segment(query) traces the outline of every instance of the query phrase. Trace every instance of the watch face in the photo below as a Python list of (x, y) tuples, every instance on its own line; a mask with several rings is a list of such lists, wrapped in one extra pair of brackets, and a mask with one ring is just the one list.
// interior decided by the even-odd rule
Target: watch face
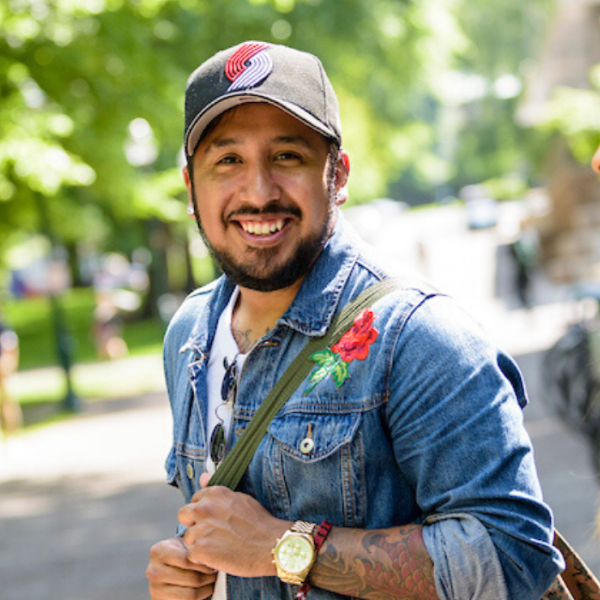
[(284, 570), (290, 573), (300, 573), (310, 565), (313, 558), (313, 547), (309, 541), (302, 537), (291, 536), (282, 541), (277, 552), (277, 556), (280, 567)]

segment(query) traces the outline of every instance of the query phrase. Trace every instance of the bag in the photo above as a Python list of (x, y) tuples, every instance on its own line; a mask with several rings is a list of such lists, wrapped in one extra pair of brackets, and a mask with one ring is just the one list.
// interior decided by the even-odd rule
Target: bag
[(554, 542), (555, 547), (560, 551), (564, 558), (566, 563), (566, 568), (564, 572), (557, 576), (552, 585), (541, 600), (600, 600), (600, 583), (581, 558), (558, 531), (555, 531)]

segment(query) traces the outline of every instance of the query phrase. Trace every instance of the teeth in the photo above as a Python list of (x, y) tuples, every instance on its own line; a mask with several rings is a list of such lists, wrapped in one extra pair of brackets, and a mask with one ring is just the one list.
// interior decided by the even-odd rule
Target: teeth
[(242, 227), (245, 232), (255, 235), (268, 235), (276, 232), (282, 229), (284, 223), (283, 219), (275, 222), (240, 222)]

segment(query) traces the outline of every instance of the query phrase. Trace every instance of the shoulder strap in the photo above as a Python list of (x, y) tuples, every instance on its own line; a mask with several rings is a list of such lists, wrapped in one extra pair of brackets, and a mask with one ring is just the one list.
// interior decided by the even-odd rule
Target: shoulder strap
[(335, 344), (352, 325), (358, 315), (388, 293), (406, 286), (406, 281), (395, 278), (387, 278), (374, 284), (362, 292), (342, 309), (334, 318), (325, 336), (318, 338), (311, 338), (274, 386), (257, 410), (240, 439), (233, 447), (210, 480), (210, 485), (220, 485), (236, 489), (264, 435), (271, 421), (303, 380), (308, 376), (314, 365), (309, 359), (313, 353)]

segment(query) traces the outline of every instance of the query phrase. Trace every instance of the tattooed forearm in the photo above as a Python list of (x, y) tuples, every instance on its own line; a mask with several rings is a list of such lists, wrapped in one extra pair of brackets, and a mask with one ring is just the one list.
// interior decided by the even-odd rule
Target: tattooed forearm
[(313, 585), (335, 592), (367, 600), (388, 600), (392, 598), (416, 600), (429, 600), (438, 599), (435, 589), (433, 574), (433, 565), (422, 539), (421, 526), (407, 526), (398, 529), (390, 530), (367, 530), (363, 531), (336, 529), (336, 533), (328, 539), (310, 576)]

